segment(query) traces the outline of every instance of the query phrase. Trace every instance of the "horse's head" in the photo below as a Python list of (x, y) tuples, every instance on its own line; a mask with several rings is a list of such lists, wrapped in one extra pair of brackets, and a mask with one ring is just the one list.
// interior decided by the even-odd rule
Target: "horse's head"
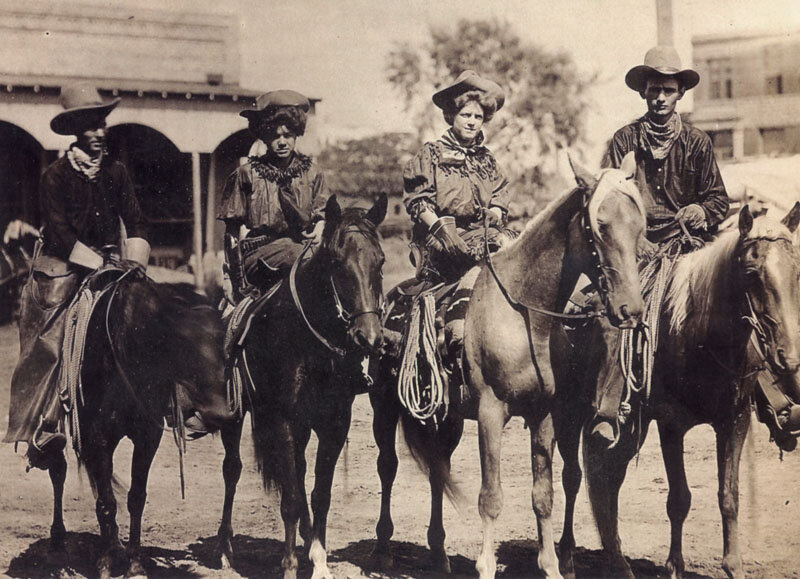
[(629, 153), (623, 160), (620, 169), (605, 169), (598, 179), (576, 164), (571, 163), (578, 185), (584, 192), (584, 206), (582, 216), (582, 230), (584, 253), (584, 269), (598, 289), (606, 307), (610, 322), (618, 327), (629, 328), (638, 325), (644, 307), (638, 274), (637, 257), (637, 247), (645, 228), (645, 213), (642, 200), (633, 178), (636, 166), (633, 153)]
[(377, 233), (377, 227), (384, 219), (387, 208), (387, 199), (384, 193), (369, 210), (350, 208), (342, 211), (334, 195), (329, 199), (325, 210), (326, 220), (320, 253), (326, 254), (331, 264), (330, 275), (334, 296), (340, 316), (348, 325), (348, 337), (352, 345), (368, 353), (376, 353), (382, 343), (382, 309), (383, 305), (382, 278), (382, 269), (385, 259)]
[(752, 326), (767, 366), (778, 379), (778, 383), (785, 394), (796, 403), (800, 403), (800, 315), (797, 308), (800, 303), (800, 252), (793, 242), (793, 234), (800, 221), (800, 202), (796, 204), (780, 223), (765, 216), (754, 219), (746, 204), (739, 213), (739, 240), (736, 254), (741, 284), (744, 290), (744, 314)]

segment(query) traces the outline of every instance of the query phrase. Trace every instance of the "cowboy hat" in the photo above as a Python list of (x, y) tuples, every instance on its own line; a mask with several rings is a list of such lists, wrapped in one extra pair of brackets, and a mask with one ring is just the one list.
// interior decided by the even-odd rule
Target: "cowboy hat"
[(307, 97), (295, 91), (289, 90), (276, 90), (261, 95), (256, 99), (255, 108), (242, 110), (239, 114), (243, 117), (250, 119), (258, 116), (264, 113), (269, 109), (273, 109), (285, 107), (296, 107), (307, 113), (310, 108), (310, 103)]
[(647, 79), (653, 75), (658, 75), (677, 78), (685, 90), (693, 89), (699, 82), (699, 76), (697, 72), (691, 69), (681, 69), (681, 60), (676, 50), (670, 46), (655, 46), (646, 53), (643, 65), (636, 66), (629, 70), (625, 78), (626, 86), (638, 92), (644, 91)]
[(445, 110), (451, 107), (455, 98), (464, 93), (473, 90), (484, 92), (491, 96), (495, 99), (497, 106), (497, 110), (501, 109), (505, 100), (505, 95), (503, 89), (496, 83), (487, 79), (482, 78), (475, 72), (471, 70), (466, 70), (460, 74), (454, 83), (442, 89), (433, 95), (432, 99), (435, 105), (441, 109)]
[(86, 118), (105, 118), (119, 103), (121, 99), (117, 98), (107, 103), (103, 102), (95, 86), (88, 83), (75, 83), (61, 88), (60, 103), (65, 110), (54, 117), (51, 121), (50, 126), (55, 133), (63, 135), (73, 135), (85, 129)]

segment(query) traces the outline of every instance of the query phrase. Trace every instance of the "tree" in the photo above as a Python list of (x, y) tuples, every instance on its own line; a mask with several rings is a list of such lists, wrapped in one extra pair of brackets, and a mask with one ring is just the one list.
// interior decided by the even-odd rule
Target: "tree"
[(588, 86), (593, 79), (582, 77), (570, 55), (562, 52), (550, 52), (523, 42), (508, 22), (496, 20), (460, 20), (454, 30), (436, 27), (430, 28), (430, 41), (420, 48), (401, 42), (390, 52), (387, 64), (387, 78), (402, 94), (407, 110), (415, 120), (415, 128), (421, 141), (432, 138), (436, 119), (442, 114), (431, 104), (430, 97), (435, 91), (453, 81), (463, 70), (471, 69), (501, 84), (506, 92), (506, 105), (486, 127), (492, 149), (508, 177), (517, 196), (532, 197), (532, 191), (542, 192), (546, 198), (553, 188), (566, 185), (560, 177), (558, 150), (582, 145)]

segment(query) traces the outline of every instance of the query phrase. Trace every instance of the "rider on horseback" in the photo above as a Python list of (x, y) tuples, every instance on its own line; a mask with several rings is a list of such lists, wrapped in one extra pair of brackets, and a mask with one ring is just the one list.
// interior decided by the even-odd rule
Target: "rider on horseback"
[[(481, 129), (504, 104), (505, 96), (500, 86), (468, 69), (462, 73), (454, 83), (433, 95), (432, 100), (443, 111), (444, 119), (452, 127), (437, 140), (426, 143), (404, 169), (404, 201), (414, 224), (411, 262), (416, 266), (418, 281), (454, 283), (484, 257), (484, 223), (488, 224), (488, 241), (491, 249), (495, 250), (513, 237), (505, 228), (509, 201), (508, 182), (500, 170), (492, 153), (483, 145), (484, 137)], [(447, 325), (451, 344), (463, 341), (463, 318)]]
[(109, 159), (105, 148), (106, 118), (119, 102), (119, 98), (104, 104), (95, 87), (83, 83), (62, 88), (61, 103), (65, 109), (51, 120), (51, 130), (62, 135), (74, 135), (77, 139), (62, 157), (49, 166), (42, 177), (39, 192), (42, 214), (43, 234), (33, 262), (31, 274), (23, 290), (20, 323), (20, 358), (12, 379), (8, 430), (4, 442), (28, 441), (27, 456), (32, 466), (46, 469), (50, 463), (49, 457), (65, 448), (66, 437), (59, 423), (62, 416), (58, 385), (59, 369), (68, 308), (83, 279), (105, 264), (99, 249), (114, 246), (113, 254), (119, 255), (123, 224), (128, 237), (121, 254), (126, 258), (146, 268), (151, 248), (146, 240), (145, 219), (137, 200), (133, 185), (123, 164)]
[(225, 244), (226, 270), (225, 293), (230, 303), (235, 303), (254, 288), (264, 290), (287, 272), (303, 250), (303, 241), (310, 239), (319, 242), (324, 226), (323, 213), (329, 194), (323, 175), (312, 158), (295, 151), (296, 138), (304, 134), (310, 101), (302, 94), (289, 90), (278, 90), (261, 95), (256, 102), (256, 109), (243, 110), (240, 115), (248, 119), (250, 132), (266, 145), (267, 153), (261, 156), (252, 156), (232, 173), (225, 185), (219, 217), (226, 225)]
[[(670, 252), (671, 259), (687, 249), (679, 239), (683, 235), (690, 241), (696, 237), (709, 241), (725, 217), (729, 207), (729, 200), (714, 156), (712, 140), (705, 132), (683, 121), (675, 109), (678, 99), (699, 83), (699, 75), (694, 70), (681, 68), (680, 58), (673, 47), (658, 45), (647, 52), (643, 64), (630, 69), (625, 78), (626, 85), (640, 94), (647, 104), (647, 114), (618, 130), (611, 141), (603, 162), (604, 167), (618, 167), (627, 153), (634, 151), (637, 165), (635, 180), (640, 191), (647, 211), (647, 236), (640, 241), (641, 271), (654, 258)], [(597, 422), (592, 430), (595, 435), (614, 441), (612, 424), (617, 420), (619, 404), (607, 400), (597, 408)], [(647, 314), (646, 320), (657, 320), (661, 303), (654, 305), (656, 315)], [(600, 382), (597, 389), (606, 388)], [(664, 262), (657, 267), (665, 268)], [(616, 359), (605, 362), (616, 363)]]

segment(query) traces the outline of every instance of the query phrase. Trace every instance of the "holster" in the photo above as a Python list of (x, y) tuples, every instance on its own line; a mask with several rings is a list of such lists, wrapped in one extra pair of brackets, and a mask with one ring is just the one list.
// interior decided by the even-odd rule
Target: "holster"
[(228, 270), (235, 298), (237, 302), (241, 299), (245, 287), (247, 283), (243, 264), (243, 260), (240, 247), (237, 240), (233, 235), (226, 233), (224, 240), (224, 247)]

